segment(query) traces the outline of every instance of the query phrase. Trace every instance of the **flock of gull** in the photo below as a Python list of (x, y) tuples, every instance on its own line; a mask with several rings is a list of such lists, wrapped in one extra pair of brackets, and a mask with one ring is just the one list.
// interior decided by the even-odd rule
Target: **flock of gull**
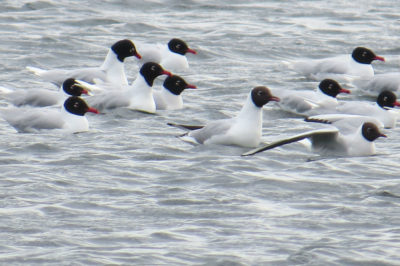
[[(213, 121), (203, 126), (168, 123), (168, 125), (182, 129), (186, 132), (178, 137), (184, 141), (197, 144), (211, 144), (234, 145), (255, 148), (241, 155), (251, 155), (283, 145), (299, 141), (306, 144), (313, 150), (322, 154), (339, 154), (352, 156), (375, 155), (375, 140), (386, 135), (382, 133), (382, 129), (395, 127), (398, 114), (394, 108), (400, 105), (395, 95), (400, 88), (400, 73), (375, 74), (371, 63), (376, 60), (385, 61), (383, 57), (378, 56), (368, 48), (358, 47), (350, 54), (328, 58), (303, 60), (291, 63), (291, 68), (300, 74), (320, 82), (316, 90), (270, 89), (265, 86), (258, 86), (250, 90), (241, 110), (235, 117)], [(57, 86), (60, 90), (32, 89), (31, 90), (0, 88), (1, 96), (10, 104), (0, 110), (2, 117), (19, 132), (37, 132), (43, 130), (55, 129), (73, 133), (89, 130), (89, 123), (84, 114), (88, 112), (97, 113), (114, 108), (125, 108), (153, 114), (158, 110), (170, 110), (183, 108), (182, 92), (195, 86), (186, 82), (183, 78), (172, 73), (182, 73), (189, 68), (187, 53), (197, 54), (181, 39), (172, 39), (165, 45), (136, 45), (127, 39), (118, 41), (111, 46), (101, 66), (67, 70), (58, 69), (48, 70), (27, 66), (28, 70)], [(286, 112), (304, 117), (306, 122), (317, 122), (327, 124), (318, 129), (305, 132), (258, 147), (261, 141), (263, 116), (262, 107), (269, 102)], [(359, 101), (342, 101), (336, 97), (342, 93), (350, 94), (350, 90), (344, 89), (337, 80), (351, 81), (360, 91), (375, 98), (377, 102)], [(129, 57), (136, 57), (140, 69), (135, 80), (130, 85), (124, 71), (124, 60)], [(154, 81), (158, 76), (166, 76), (162, 89), (152, 89)]]

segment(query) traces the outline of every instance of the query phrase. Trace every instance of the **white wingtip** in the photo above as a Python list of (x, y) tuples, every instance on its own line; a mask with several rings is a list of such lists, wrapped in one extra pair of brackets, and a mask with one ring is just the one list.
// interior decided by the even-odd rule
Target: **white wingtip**
[(13, 90), (2, 86), (0, 86), (0, 94), (8, 94), (13, 92)]
[(30, 71), (36, 75), (40, 76), (47, 71), (36, 67), (28, 66), (25, 68)]
[(188, 134), (184, 134), (179, 136), (178, 137), (178, 138), (185, 142), (190, 144), (193, 145), (198, 145), (199, 143), (192, 137), (188, 136)]
[(91, 84), (87, 82), (81, 80), (77, 80), (75, 81), (85, 89), (92, 93), (92, 92), (97, 93), (95, 92), (100, 92), (105, 91), (102, 88), (94, 84)]

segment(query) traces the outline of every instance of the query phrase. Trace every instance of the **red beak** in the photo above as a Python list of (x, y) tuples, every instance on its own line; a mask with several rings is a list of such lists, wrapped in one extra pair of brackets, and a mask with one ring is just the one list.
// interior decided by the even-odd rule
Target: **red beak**
[(196, 89), (197, 87), (196, 86), (191, 84), (187, 84), (186, 87), (187, 88)]
[(270, 101), (274, 101), (279, 102), (280, 100), (278, 97), (272, 96), (270, 97)]
[(351, 92), (351, 91), (346, 89), (342, 89), (338, 92), (341, 93), (345, 93), (350, 94)]
[(378, 136), (383, 137), (387, 138), (386, 137), (388, 136), (382, 133)]
[(89, 106), (88, 112), (93, 112), (91, 113), (99, 114), (100, 113), (97, 109), (90, 107)]
[(396, 106), (400, 107), (400, 102), (396, 101), (394, 104), (394, 106)]
[(384, 57), (378, 56), (377, 56), (373, 59), (376, 60), (377, 60), (385, 62), (385, 61)]
[(141, 59), (143, 57), (138, 53), (137, 52), (135, 56), (139, 59)]
[(172, 75), (172, 73), (168, 71), (164, 70), (163, 70), (161, 74), (167, 75), (171, 77)]
[(197, 53), (195, 50), (188, 48), (187, 52), (194, 54), (198, 54)]
[(82, 89), (82, 94), (89, 95), (89, 92), (88, 91), (84, 89), (83, 91)]

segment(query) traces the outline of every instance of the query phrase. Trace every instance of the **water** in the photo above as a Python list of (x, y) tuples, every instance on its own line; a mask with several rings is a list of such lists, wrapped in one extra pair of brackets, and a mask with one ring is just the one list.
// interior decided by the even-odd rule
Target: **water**
[[(197, 85), (199, 90), (184, 91), (185, 109), (148, 115), (122, 109), (96, 116), (88, 115), (92, 130), (86, 133), (69, 135), (51, 132), (36, 134), (19, 134), (5, 122), (1, 122), (0, 165), (0, 263), (6, 265), (85, 264), (172, 265), (392, 265), (400, 264), (400, 200), (398, 170), (400, 134), (397, 129), (384, 132), (390, 137), (376, 141), (378, 155), (367, 157), (319, 157), (296, 144), (244, 158), (239, 156), (246, 148), (215, 146), (191, 146), (174, 137), (183, 131), (166, 126), (167, 122), (196, 124), (233, 115), (239, 110), (249, 90), (256, 85), (295, 89), (314, 88), (317, 84), (290, 71), (283, 62), (299, 58), (317, 58), (351, 52), (355, 46), (366, 46), (387, 59), (386, 63), (373, 63), (377, 73), (396, 71), (399, 65), (398, 27), (400, 15), (397, 1), (217, 1), (135, 1), (109, 0), (100, 2), (63, 0), (51, 1), (3, 0), (0, 9), (0, 78), (2, 86), (21, 88), (54, 88), (24, 69), (28, 65), (50, 68), (71, 68), (100, 65), (110, 45), (119, 39), (126, 38), (145, 43), (164, 43), (175, 37), (184, 39), (199, 55), (188, 55), (191, 68), (184, 76), (187, 81)], [(281, 113), (272, 104), (264, 107), (264, 128), (263, 141), (267, 142), (317, 126)], [(126, 69), (130, 81), (136, 76), (137, 68), (134, 59), (128, 59)], [(356, 93), (343, 99), (354, 99)], [(350, 90), (352, 84), (342, 84)]]

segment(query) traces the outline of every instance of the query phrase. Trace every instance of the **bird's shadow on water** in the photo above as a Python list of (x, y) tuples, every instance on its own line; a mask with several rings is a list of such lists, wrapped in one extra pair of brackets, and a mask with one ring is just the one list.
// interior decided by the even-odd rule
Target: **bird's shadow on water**
[(383, 153), (379, 153), (381, 154), (368, 155), (364, 156), (359, 156), (341, 155), (317, 155), (312, 157), (308, 157), (306, 160), (306, 162), (313, 162), (327, 160), (345, 159), (356, 158), (365, 158), (367, 157), (372, 158), (384, 155), (387, 155)]
[(384, 190), (382, 191), (378, 191), (374, 193), (377, 196), (386, 197), (400, 199), (400, 195), (397, 195), (388, 191)]

